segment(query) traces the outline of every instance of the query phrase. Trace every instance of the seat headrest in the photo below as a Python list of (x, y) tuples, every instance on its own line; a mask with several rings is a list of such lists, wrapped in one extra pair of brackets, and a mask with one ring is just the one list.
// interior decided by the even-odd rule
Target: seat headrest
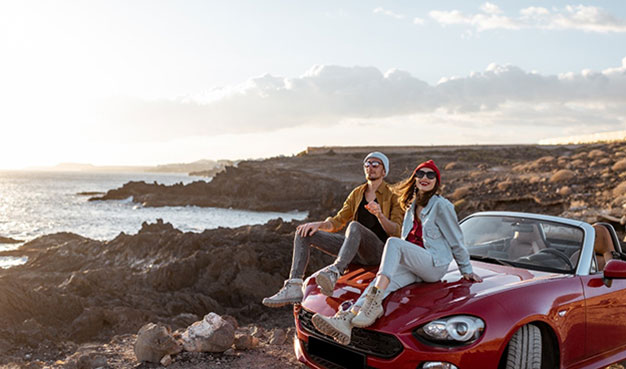
[(613, 241), (609, 232), (607, 228), (601, 225), (593, 225), (595, 232), (594, 252), (604, 254), (606, 253), (616, 251), (613, 245)]

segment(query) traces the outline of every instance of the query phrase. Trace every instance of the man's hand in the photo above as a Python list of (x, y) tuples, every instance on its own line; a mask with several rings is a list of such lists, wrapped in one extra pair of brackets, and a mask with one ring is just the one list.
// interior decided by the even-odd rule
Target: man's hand
[(299, 236), (304, 237), (315, 234), (319, 229), (324, 222), (309, 222), (311, 223), (307, 223), (300, 225), (296, 228), (296, 232)]
[(380, 205), (375, 201), (373, 200), (371, 201), (365, 205), (365, 207), (370, 213), (374, 215), (378, 218), (381, 214), (382, 216), (382, 211)]

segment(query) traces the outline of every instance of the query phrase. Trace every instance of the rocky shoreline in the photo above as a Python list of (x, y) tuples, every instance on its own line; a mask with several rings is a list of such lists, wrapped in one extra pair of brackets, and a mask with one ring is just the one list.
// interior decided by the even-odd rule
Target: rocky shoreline
[[(406, 177), (418, 162), (433, 158), (443, 170), (443, 194), (455, 203), (460, 217), (482, 210), (510, 210), (550, 214), (595, 221), (600, 217), (617, 225), (625, 214), (626, 194), (626, 142), (551, 146), (527, 145), (420, 147), (413, 151), (390, 152), (391, 171), (387, 180), (392, 184)], [(367, 151), (339, 155), (332, 151), (315, 154), (302, 154), (298, 156), (239, 162), (237, 167), (227, 167), (210, 182), (198, 181), (186, 185), (180, 184), (169, 186), (154, 183), (130, 182), (120, 188), (110, 190), (104, 196), (92, 197), (89, 201), (118, 200), (130, 198), (144, 206), (210, 206), (265, 211), (308, 211), (311, 219), (324, 218), (340, 207), (350, 190), (363, 181), (361, 162)]]
[[(297, 367), (289, 341), (269, 343), (277, 329), (288, 330), (293, 323), (290, 308), (268, 309), (259, 304), (262, 297), (272, 294), (281, 286), (291, 263), (291, 245), (297, 222), (287, 222), (277, 219), (262, 225), (206, 230), (201, 233), (182, 232), (165, 223), (144, 224), (136, 235), (122, 234), (109, 241), (97, 241), (69, 233), (47, 235), (26, 243), (16, 250), (0, 252), (0, 256), (29, 256), (26, 264), (0, 271), (0, 366), (11, 368), (92, 368), (153, 368), (159, 365), (137, 362), (132, 352), (132, 345), (140, 328), (147, 323), (164, 324), (175, 330), (184, 328), (211, 312), (232, 316), (244, 330), (259, 332), (259, 349), (237, 350), (222, 354), (181, 353), (173, 359), (172, 368), (245, 368), (246, 363), (262, 362), (277, 368)], [(624, 239), (626, 218), (626, 142), (603, 144), (546, 147), (538, 146), (516, 146), (423, 148), (414, 153), (389, 153), (392, 165), (389, 182), (400, 180), (420, 161), (432, 158), (443, 168), (444, 195), (454, 202), (460, 217), (482, 210), (515, 210), (566, 216), (591, 222), (609, 221)], [(218, 174), (212, 181), (170, 186), (132, 182), (92, 200), (129, 198), (146, 206), (196, 205), (279, 211), (309, 210), (311, 219), (321, 219), (337, 210), (352, 187), (362, 181), (361, 160), (365, 153), (338, 155), (331, 153), (243, 162)], [(314, 250), (308, 270), (312, 272), (327, 264), (331, 258)]]

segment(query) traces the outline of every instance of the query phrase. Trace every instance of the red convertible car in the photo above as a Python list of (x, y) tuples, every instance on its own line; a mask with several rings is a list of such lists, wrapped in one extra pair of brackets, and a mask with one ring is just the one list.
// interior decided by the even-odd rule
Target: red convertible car
[(383, 303), (384, 315), (367, 329), (353, 328), (351, 342), (347, 346), (339, 344), (316, 330), (311, 321), (313, 314), (334, 315), (338, 309), (348, 307), (375, 276), (376, 269), (352, 266), (338, 282), (331, 298), (321, 294), (313, 276), (305, 282), (303, 303), (294, 307), (297, 335), (294, 345), (298, 359), (313, 368), (409, 368), (413, 369), (566, 368), (600, 368), (626, 359), (626, 262), (622, 261), (622, 248), (612, 225), (601, 223), (593, 225), (584, 222), (557, 217), (515, 212), (485, 212), (473, 214), (460, 223), (475, 271), (484, 279), (480, 284), (463, 280), (454, 261), (441, 282), (412, 284), (392, 293)]

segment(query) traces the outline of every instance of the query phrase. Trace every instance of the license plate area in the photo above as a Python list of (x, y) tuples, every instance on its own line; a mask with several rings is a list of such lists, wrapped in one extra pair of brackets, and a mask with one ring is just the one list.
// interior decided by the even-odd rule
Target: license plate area
[(336, 368), (355, 369), (366, 369), (366, 359), (365, 355), (348, 349), (344, 346), (319, 339), (309, 335), (308, 346), (308, 351), (309, 355), (320, 358), (333, 364), (335, 364)]

